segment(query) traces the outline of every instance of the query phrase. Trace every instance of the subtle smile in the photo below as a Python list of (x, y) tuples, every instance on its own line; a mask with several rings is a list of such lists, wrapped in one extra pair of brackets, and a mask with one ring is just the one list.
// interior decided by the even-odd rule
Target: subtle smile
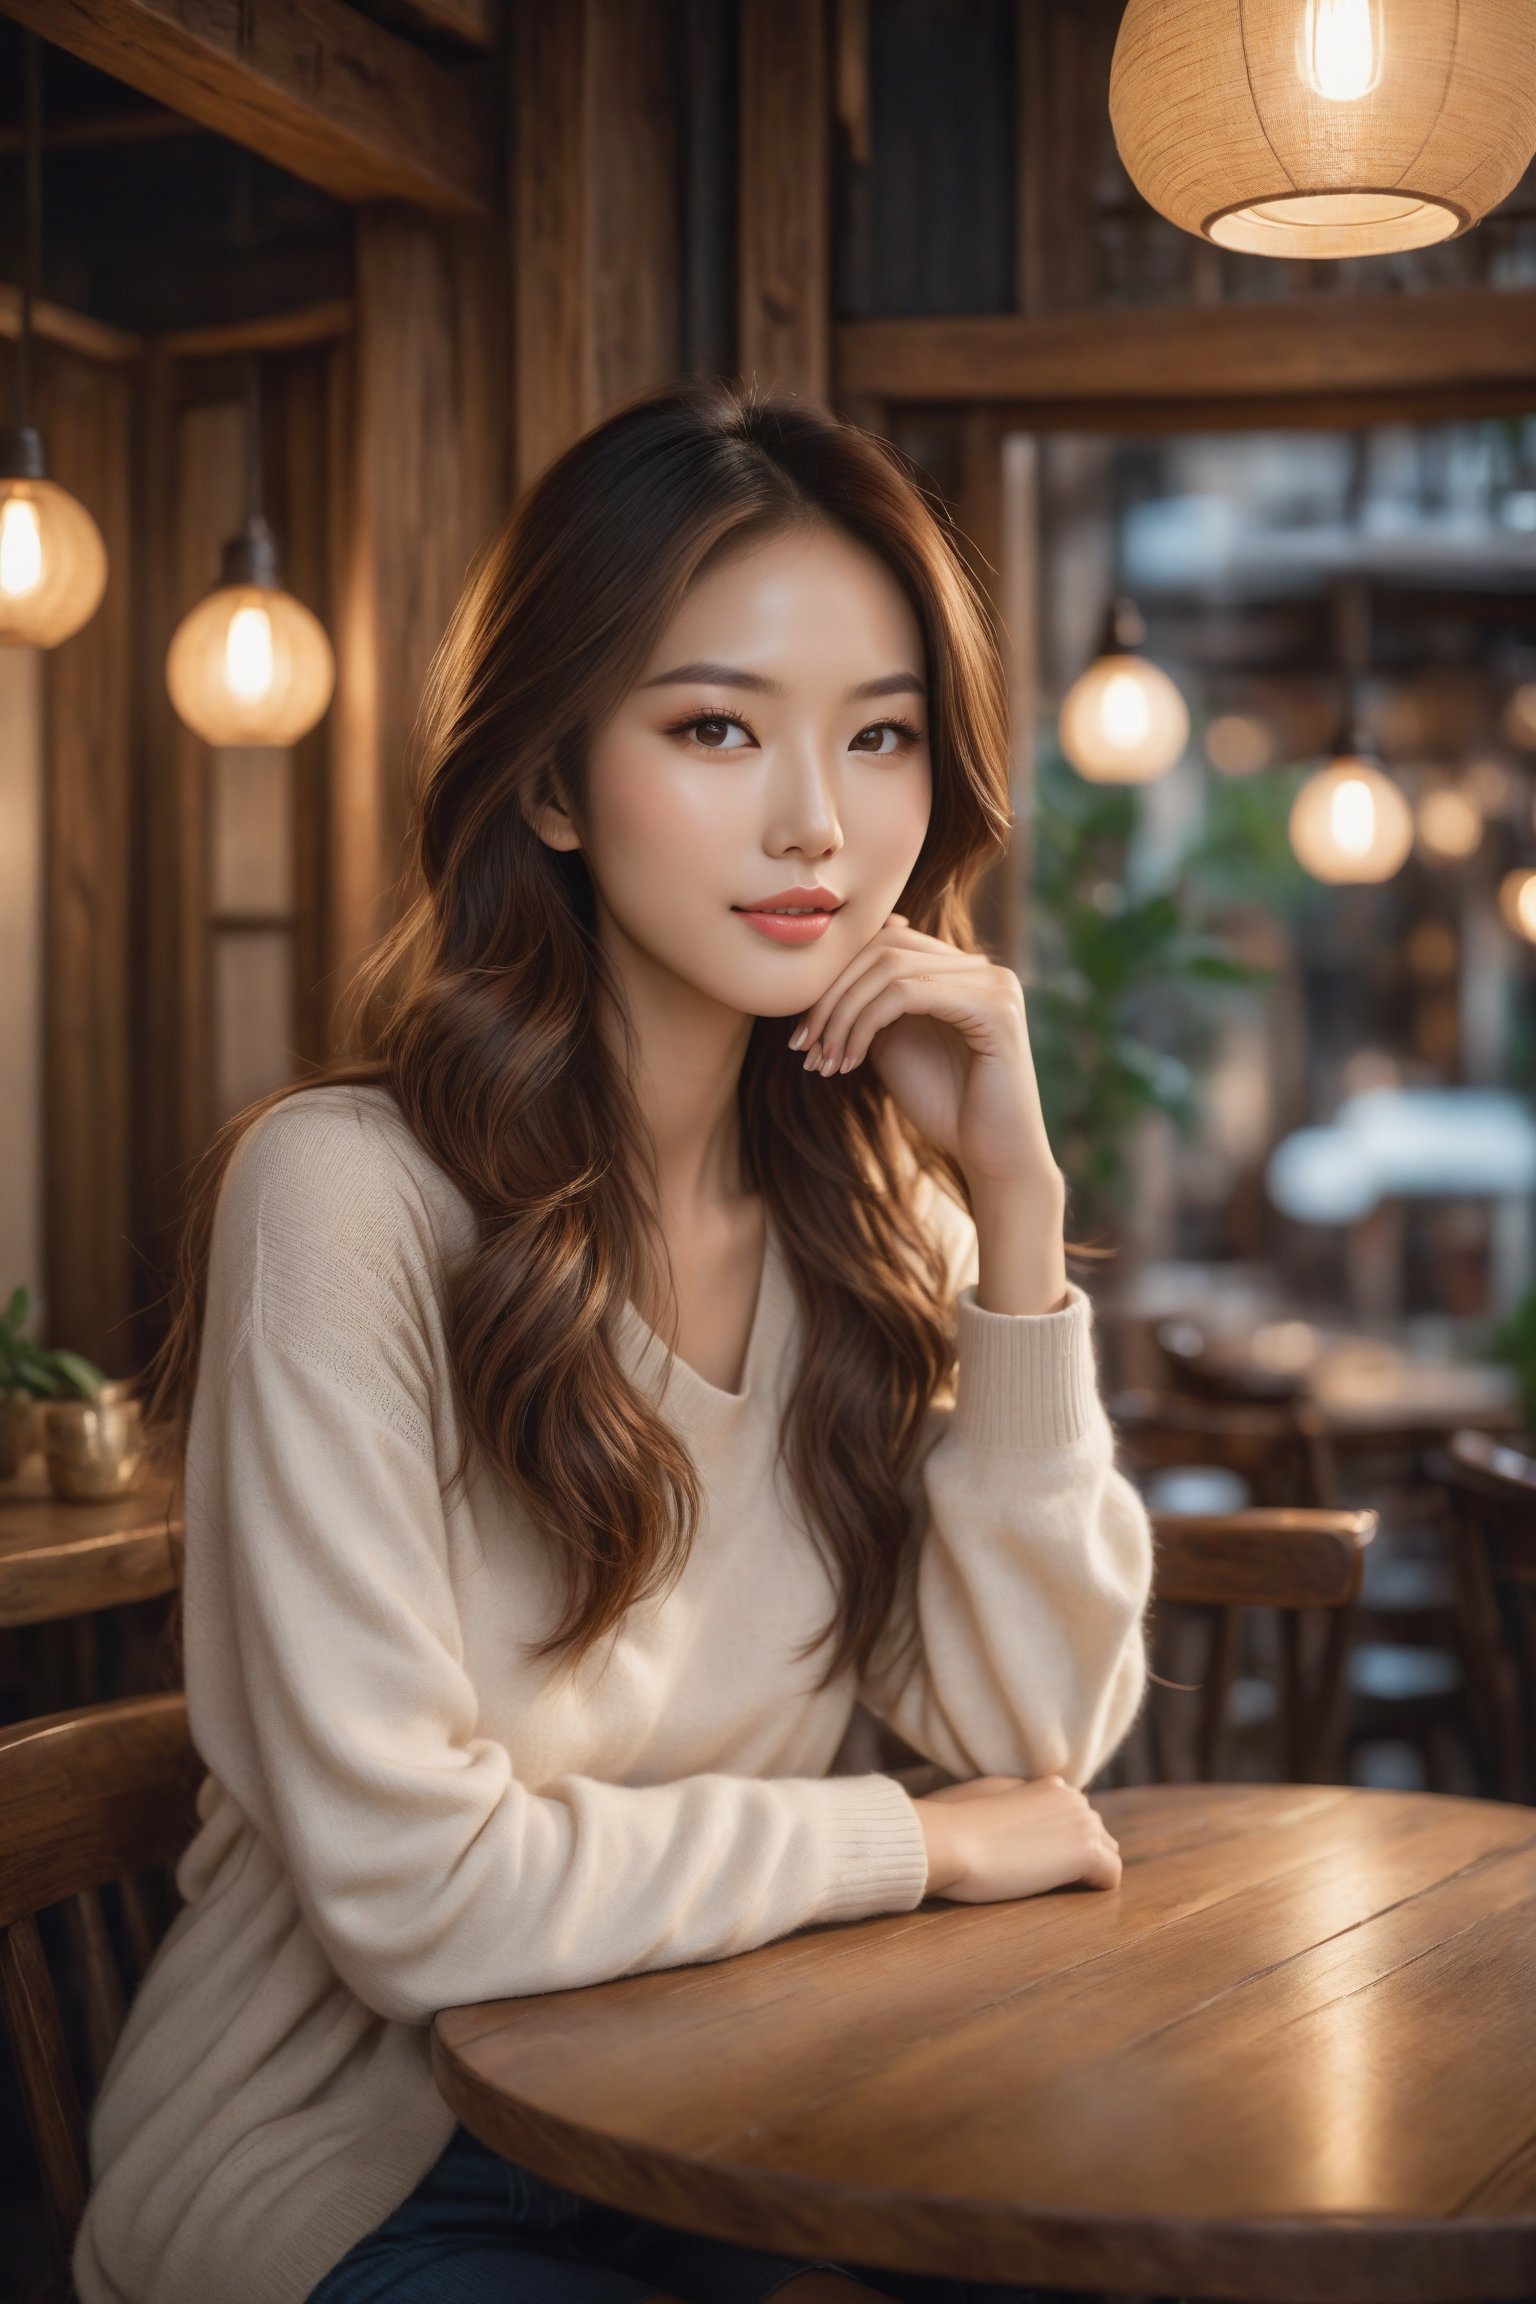
[(815, 941), (825, 932), (841, 902), (821, 887), (785, 889), (755, 905), (732, 907), (736, 913), (769, 939), (783, 944), (802, 945)]

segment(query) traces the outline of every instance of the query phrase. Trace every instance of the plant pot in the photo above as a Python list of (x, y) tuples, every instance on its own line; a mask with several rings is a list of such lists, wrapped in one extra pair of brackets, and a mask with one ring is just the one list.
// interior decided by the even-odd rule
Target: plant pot
[(128, 1494), (137, 1486), (145, 1462), (141, 1405), (126, 1382), (105, 1385), (96, 1400), (46, 1401), (39, 1408), (49, 1488), (57, 1499), (74, 1502), (106, 1501)]
[(29, 1458), (42, 1444), (32, 1395), (18, 1390), (0, 1389), (0, 1479), (15, 1478)]

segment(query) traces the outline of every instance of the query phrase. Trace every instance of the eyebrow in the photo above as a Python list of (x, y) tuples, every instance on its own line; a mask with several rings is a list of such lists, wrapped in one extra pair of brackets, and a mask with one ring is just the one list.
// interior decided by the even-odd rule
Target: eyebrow
[[(645, 688), (692, 683), (735, 687), (780, 698), (787, 694), (783, 684), (743, 668), (707, 661), (699, 661), (676, 666), (643, 682)], [(896, 671), (848, 690), (848, 701), (859, 701), (892, 695), (911, 693), (926, 697), (926, 683), (911, 671)]]

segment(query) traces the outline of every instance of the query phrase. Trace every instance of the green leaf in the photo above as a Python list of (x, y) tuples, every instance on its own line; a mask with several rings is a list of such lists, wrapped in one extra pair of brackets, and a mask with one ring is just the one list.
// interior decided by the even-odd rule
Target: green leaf
[(17, 1285), (9, 1298), (4, 1320), (0, 1328), (7, 1332), (19, 1333), (27, 1317), (30, 1307), (30, 1293), (24, 1285)]
[(107, 1380), (104, 1373), (83, 1357), (63, 1348), (57, 1348), (48, 1355), (54, 1369), (63, 1380), (83, 1398), (95, 1400)]

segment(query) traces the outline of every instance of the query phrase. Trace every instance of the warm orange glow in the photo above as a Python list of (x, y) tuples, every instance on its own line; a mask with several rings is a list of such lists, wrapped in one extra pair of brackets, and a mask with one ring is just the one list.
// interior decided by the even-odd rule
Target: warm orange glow
[(67, 491), (43, 478), (0, 480), (0, 644), (49, 648), (70, 637), (88, 621), (100, 603), (107, 579), (107, 554), (98, 528), (85, 508)]
[(1110, 654), (1097, 659), (1070, 688), (1060, 711), (1059, 732), (1063, 750), (1077, 772), (1090, 781), (1128, 784), (1149, 781), (1170, 769), (1183, 754), (1189, 735), (1189, 715), (1181, 693), (1166, 673), (1145, 658), (1130, 654)]
[(1293, 804), (1289, 826), (1292, 848), (1304, 868), (1319, 880), (1332, 884), (1369, 883), (1387, 880), (1401, 868), (1411, 850), (1414, 826), (1412, 811), (1402, 792), (1379, 768), (1361, 758), (1337, 758), (1306, 781)]
[(221, 587), (196, 605), (178, 628), (167, 656), (166, 677), (172, 701), (181, 719), (208, 743), (224, 746), (283, 746), (295, 742), (317, 723), (329, 704), (335, 681), (334, 657), (328, 637), (317, 619), (292, 596), (274, 587), (244, 584)]

